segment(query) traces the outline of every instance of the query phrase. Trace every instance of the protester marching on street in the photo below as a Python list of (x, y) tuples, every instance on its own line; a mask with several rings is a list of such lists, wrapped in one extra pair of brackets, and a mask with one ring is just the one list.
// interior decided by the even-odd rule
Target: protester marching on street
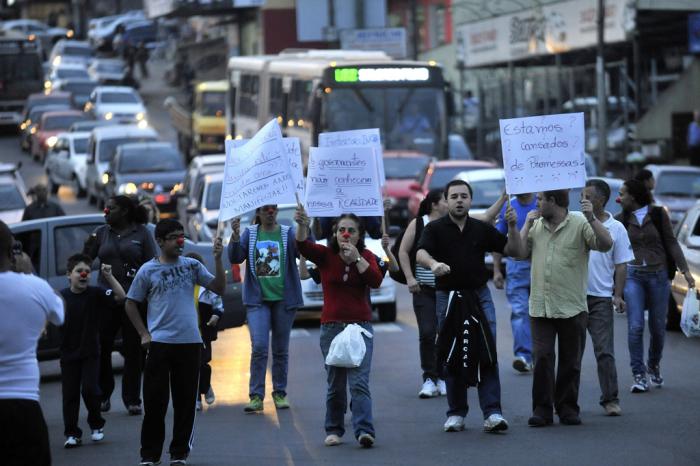
[[(132, 199), (126, 196), (115, 196), (107, 200), (104, 211), (106, 224), (97, 228), (85, 242), (83, 252), (92, 258), (97, 258), (101, 264), (111, 265), (113, 275), (127, 293), (137, 272), (142, 265), (157, 255), (157, 248), (152, 236), (144, 225), (148, 217), (145, 208), (136, 204)], [(100, 388), (102, 395), (101, 411), (106, 412), (111, 409), (111, 398), (115, 385), (112, 363), (112, 353), (116, 334), (121, 328), (123, 341), (124, 369), (122, 380), (122, 401), (129, 414), (138, 415), (142, 414), (141, 401), (141, 379), (145, 354), (140, 344), (140, 339), (135, 329), (124, 312), (123, 304), (114, 307), (111, 312), (106, 313), (101, 327), (100, 350)], [(111, 288), (103, 276), (98, 276), (98, 284), (105, 288)], [(145, 316), (145, 306), (140, 312)]]
[(103, 440), (105, 420), (100, 412), (101, 396), (99, 385), (100, 353), (100, 326), (103, 315), (109, 313), (117, 303), (122, 304), (125, 298), (125, 291), (112, 274), (112, 267), (102, 263), (101, 272), (104, 280), (111, 288), (89, 286), (92, 258), (80, 252), (68, 258), (66, 269), (69, 286), (60, 291), (65, 303), (65, 322), (61, 328), (62, 340), (60, 350), (61, 375), (62, 387), (65, 448), (74, 448), (81, 444), (82, 431), (78, 425), (81, 393), (88, 412), (88, 423), (91, 430), (91, 440), (97, 442)]
[(0, 307), (3, 311), (3, 323), (0, 327), (0, 417), (5, 428), (0, 443), (2, 447), (2, 463), (13, 465), (49, 466), (51, 462), (48, 431), (39, 400), (40, 371), (36, 353), (38, 341), (48, 322), (60, 326), (64, 320), (64, 303), (47, 282), (33, 275), (15, 271), (15, 263), (18, 257), (13, 250), (14, 239), (8, 226), (0, 220)]
[[(581, 425), (578, 397), (580, 381), (581, 363), (586, 336), (587, 314), (586, 292), (588, 277), (589, 250), (608, 251), (612, 246), (612, 239), (608, 231), (594, 215), (591, 201), (584, 197), (581, 201), (583, 216), (569, 211), (569, 193), (566, 189), (541, 192), (537, 194), (538, 209), (529, 213), (521, 232), (526, 251), (526, 257), (532, 258), (531, 291), (529, 303), (533, 344), (534, 367), (532, 392), (533, 412), (527, 423), (532, 427), (542, 427), (553, 423), (553, 409), (563, 425)], [(555, 361), (558, 366), (555, 374)]]
[[(619, 193), (619, 201), (623, 211), (615, 218), (625, 226), (631, 243), (635, 258), (628, 266), (624, 295), (626, 304), (628, 324), (628, 343), (630, 355), (630, 362), (634, 380), (631, 389), (631, 393), (642, 393), (649, 390), (648, 373), (652, 384), (659, 388), (664, 385), (664, 379), (661, 373), (660, 364), (663, 354), (670, 289), (670, 279), (679, 270), (683, 275), (690, 288), (694, 288), (695, 282), (673, 231), (669, 217), (664, 208), (652, 205), (651, 194), (642, 181), (632, 179), (624, 182)], [(650, 341), (646, 365), (644, 361), (644, 342), (645, 310), (648, 310), (648, 320)]]
[[(508, 237), (504, 236), (490, 224), (471, 218), (469, 214), (473, 193), (469, 184), (461, 180), (453, 180), (446, 185), (444, 193), (448, 206), (448, 215), (429, 223), (424, 230), (419, 241), (417, 256), (417, 263), (431, 270), (436, 278), (436, 302), (441, 339), (446, 328), (449, 312), (453, 313), (451, 319), (459, 315), (450, 304), (457, 292), (462, 296), (460, 300), (470, 304), (469, 311), (480, 316), (482, 331), (477, 333), (485, 336), (486, 341), (471, 347), (477, 350), (476, 359), (488, 357), (491, 363), (482, 365), (477, 386), (484, 419), (484, 431), (495, 432), (506, 430), (509, 425), (502, 415), (500, 382), (494, 348), (488, 341), (496, 342), (496, 323), (495, 308), (487, 283), (489, 275), (484, 262), (484, 252), (496, 252), (514, 256), (523, 255), (521, 240), (517, 230), (517, 215), (511, 206), (507, 207)], [(448, 404), (447, 419), (443, 429), (448, 432), (463, 430), (465, 417), (468, 411), (467, 388), (474, 382), (465, 376), (464, 365), (450, 363), (446, 380)], [(450, 350), (439, 363), (449, 364)], [(449, 332), (455, 332), (454, 326)]]
[(627, 263), (634, 260), (634, 255), (626, 229), (605, 208), (611, 194), (610, 188), (605, 181), (598, 179), (590, 179), (586, 183), (583, 193), (592, 204), (593, 214), (609, 232), (613, 242), (612, 248), (605, 253), (593, 250), (589, 252), (587, 297), (588, 319), (587, 328), (592, 340), (601, 392), (600, 403), (608, 416), (619, 416), (622, 412), (619, 402), (617, 373), (614, 349), (614, 309), (621, 313), (625, 311), (626, 304), (623, 295), (627, 272)]
[(266, 205), (256, 209), (256, 222), (240, 234), (240, 218), (232, 219), (232, 236), (227, 250), (231, 264), (239, 264), (246, 260), (248, 269), (243, 283), (243, 298), (251, 340), (251, 351), (249, 394), (250, 401), (243, 410), (248, 413), (262, 412), (265, 395), (265, 381), (268, 357), (268, 347), (272, 347), (272, 398), (277, 409), (286, 409), (290, 407), (287, 395), (287, 385), (290, 335), (296, 312), (303, 304), (299, 274), (296, 261), (298, 255), (295, 240), (295, 228), (277, 223), (278, 205)]
[[(506, 259), (506, 278), (504, 279), (502, 272), (502, 256), (497, 253), (493, 253), (493, 284), (498, 289), (503, 289), (505, 284), (506, 295), (511, 308), (511, 326), (513, 338), (513, 347), (514, 359), (512, 364), (514, 369), (523, 374), (532, 371), (532, 341), (529, 314), (529, 307), (531, 264), (529, 260), (510, 257)], [(516, 212), (518, 219), (518, 230), (522, 229), (529, 212), (537, 209), (537, 201), (534, 193), (517, 194), (509, 203)], [(502, 234), (507, 234), (507, 223), (505, 219), (506, 210), (504, 206), (500, 212), (496, 227)]]
[[(144, 264), (139, 270), (127, 295), (126, 313), (139, 334), (141, 343), (148, 351), (144, 372), (144, 415), (141, 433), (141, 466), (159, 464), (165, 437), (165, 418), (171, 394), (173, 410), (173, 432), (169, 450), (171, 465), (184, 465), (192, 447), (196, 402), (199, 392), (200, 353), (202, 342), (194, 300), (194, 290), (196, 285), (206, 288), (219, 295), (224, 294), (226, 283), (222, 259), (223, 247), (221, 237), (216, 237), (213, 243), (213, 253), (215, 261), (215, 276), (211, 275), (204, 265), (195, 259), (182, 256), (185, 240), (182, 224), (173, 219), (163, 219), (155, 227), (155, 238), (160, 248), (160, 255)], [(139, 311), (139, 304), (148, 301), (146, 327)]]
[[(382, 276), (373, 253), (364, 247), (365, 232), (361, 220), (353, 214), (343, 214), (334, 222), (333, 235), (328, 242), (328, 246), (313, 243), (308, 237), (310, 221), (303, 207), (298, 206), (295, 218), (298, 225), (296, 231), (296, 243), (301, 254), (316, 264), (320, 271), (324, 297), (324, 302), (321, 314), (320, 346), (325, 361), (332, 341), (348, 324), (356, 323), (372, 335), (373, 331), (371, 323), (371, 308), (368, 298), (369, 288), (380, 288)], [(339, 445), (345, 432), (344, 417), (347, 407), (347, 392), (349, 387), (351, 400), (350, 405), (354, 436), (362, 447), (369, 448), (374, 445), (376, 435), (373, 422), (371, 393), (369, 387), (369, 380), (373, 350), (373, 338), (362, 335), (367, 350), (359, 367), (349, 368), (326, 365), (327, 385), (325, 428), (326, 433), (325, 446)]]

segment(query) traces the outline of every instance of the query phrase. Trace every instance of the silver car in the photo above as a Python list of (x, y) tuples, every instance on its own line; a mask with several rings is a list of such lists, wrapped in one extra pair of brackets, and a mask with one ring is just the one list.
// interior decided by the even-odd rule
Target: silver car
[(652, 172), (655, 180), (655, 186), (653, 190), (654, 199), (656, 203), (665, 207), (668, 211), (672, 223), (675, 227), (683, 218), (688, 210), (693, 206), (700, 197), (700, 167), (681, 166), (673, 165), (657, 165), (653, 164), (644, 167)]

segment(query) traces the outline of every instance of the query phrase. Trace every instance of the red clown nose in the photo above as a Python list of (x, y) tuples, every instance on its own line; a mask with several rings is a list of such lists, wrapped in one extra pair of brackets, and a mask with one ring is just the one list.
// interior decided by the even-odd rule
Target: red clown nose
[(185, 239), (181, 237), (179, 238), (177, 238), (176, 242), (179, 247), (183, 246), (185, 242)]
[(82, 278), (86, 278), (88, 276), (88, 272), (83, 271), (83, 272), (80, 273), (80, 277)]
[(106, 216), (107, 215), (110, 213), (110, 209), (108, 208), (104, 208), (103, 212)]
[(349, 239), (351, 235), (348, 233), (344, 233), (341, 235), (343, 239)]

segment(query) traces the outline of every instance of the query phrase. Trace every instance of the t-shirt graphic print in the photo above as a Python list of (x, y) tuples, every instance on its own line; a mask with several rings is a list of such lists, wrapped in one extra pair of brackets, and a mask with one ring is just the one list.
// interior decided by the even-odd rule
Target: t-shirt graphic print
[(268, 301), (280, 301), (284, 299), (284, 268), (285, 260), (281, 233), (281, 229), (279, 228), (274, 231), (270, 232), (259, 229), (255, 246), (255, 272), (261, 287), (263, 300)]
[(255, 261), (256, 274), (258, 278), (269, 277), (279, 277), (280, 275), (281, 264), (280, 257), (280, 244), (275, 241), (258, 241), (256, 245), (256, 263)]

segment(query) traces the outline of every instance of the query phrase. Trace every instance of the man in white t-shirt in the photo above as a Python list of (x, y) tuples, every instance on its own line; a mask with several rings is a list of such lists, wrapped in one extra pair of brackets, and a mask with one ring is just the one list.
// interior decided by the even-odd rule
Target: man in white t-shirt
[(3, 319), (0, 329), (0, 418), (5, 426), (4, 433), (0, 438), (1, 464), (30, 464), (34, 466), (43, 466), (51, 463), (47, 428), (39, 402), (39, 368), (36, 356), (37, 344), (47, 321), (60, 326), (64, 319), (63, 301), (45, 281), (33, 275), (15, 272), (15, 254), (13, 250), (14, 239), (7, 225), (0, 220), (0, 309)]
[(599, 179), (587, 180), (583, 193), (593, 203), (593, 213), (609, 232), (613, 240), (613, 247), (606, 252), (591, 251), (589, 256), (587, 297), (588, 313), (588, 331), (592, 340), (597, 364), (599, 381), (602, 393), (600, 403), (608, 416), (618, 416), (622, 413), (619, 404), (617, 376), (614, 353), (614, 334), (613, 307), (619, 312), (624, 312), (625, 306), (623, 295), (626, 277), (626, 264), (635, 258), (625, 227), (604, 209), (611, 193), (608, 184)]

